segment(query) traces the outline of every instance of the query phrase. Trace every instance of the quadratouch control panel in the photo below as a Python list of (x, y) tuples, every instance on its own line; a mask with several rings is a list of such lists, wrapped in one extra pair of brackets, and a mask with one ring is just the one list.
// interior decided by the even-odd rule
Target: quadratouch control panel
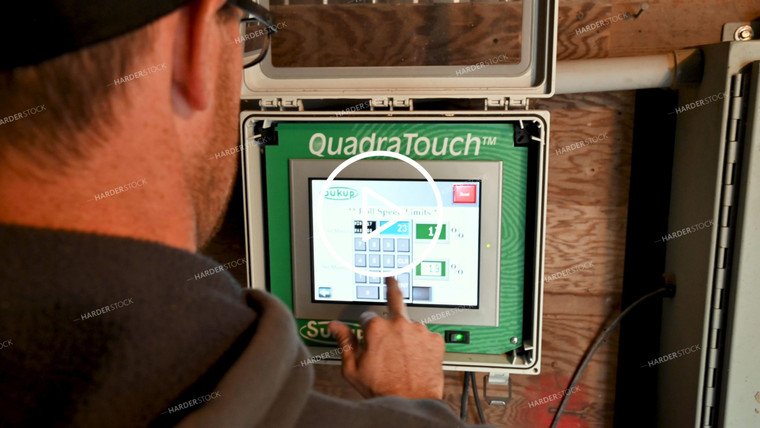
[[(361, 315), (368, 310), (382, 316), (388, 312), (386, 277), (397, 279), (410, 319), (424, 323), (430, 331), (443, 335), (447, 352), (444, 364), (450, 367), (487, 367), (537, 373), (536, 347), (540, 306), (540, 278), (542, 254), (546, 119), (542, 114), (506, 112), (482, 117), (426, 117), (306, 118), (285, 112), (253, 112), (243, 118), (244, 136), (260, 145), (259, 149), (244, 152), (244, 179), (247, 187), (248, 227), (254, 277), (293, 311), (300, 337), (316, 354), (336, 345), (326, 325), (336, 319), (348, 324), (361, 339)], [(254, 215), (265, 211), (265, 218)]]
[[(386, 290), (382, 276), (391, 275), (397, 279), (405, 301), (409, 305), (478, 306), (480, 220), (480, 181), (435, 181), (442, 200), (444, 222), (438, 227), (437, 203), (429, 183), (424, 180), (335, 180), (333, 186), (326, 190), (322, 215), (323, 225), (334, 238), (327, 242), (320, 240), (312, 240), (314, 300), (328, 302), (386, 302)], [(313, 213), (318, 207), (316, 196), (321, 195), (326, 179), (312, 179), (310, 183), (311, 207)], [(351, 263), (355, 269), (335, 268), (335, 254)], [(312, 216), (312, 230), (317, 231), (316, 216)], [(392, 203), (387, 197), (392, 194)], [(411, 265), (411, 270), (404, 270)]]
[[(267, 289), (293, 311), (299, 335), (315, 356), (337, 346), (327, 327), (332, 320), (344, 321), (361, 339), (361, 314), (370, 311), (382, 316), (388, 313), (385, 279), (394, 276), (400, 284), (409, 317), (443, 337), (447, 348), (443, 364), (445, 369), (539, 374), (540, 364), (546, 186), (550, 113), (528, 109), (530, 100), (550, 97), (554, 93), (558, 0), (532, 0), (474, 3), (483, 13), (462, 16), (448, 29), (456, 33), (484, 25), (483, 16), (504, 24), (496, 45), (487, 31), (481, 45), (494, 54), (462, 48), (455, 38), (441, 38), (440, 27), (421, 28), (416, 22), (440, 20), (440, 13), (462, 8), (457, 4), (423, 4), (392, 0), (362, 7), (364, 21), (391, 22), (390, 11), (399, 19), (388, 34), (357, 41), (345, 34), (355, 16), (338, 13), (345, 5), (305, 8), (299, 2), (272, 3), (275, 15), (289, 26), (273, 35), (270, 53), (258, 64), (246, 69), (242, 87), (241, 140), (249, 149), (242, 152), (250, 287)], [(326, 16), (348, 23), (324, 29), (320, 39), (348, 41), (338, 51), (312, 37), (309, 27)], [(418, 45), (433, 55), (395, 55), (389, 44), (408, 50)], [(476, 70), (467, 67), (498, 56), (500, 63)]]

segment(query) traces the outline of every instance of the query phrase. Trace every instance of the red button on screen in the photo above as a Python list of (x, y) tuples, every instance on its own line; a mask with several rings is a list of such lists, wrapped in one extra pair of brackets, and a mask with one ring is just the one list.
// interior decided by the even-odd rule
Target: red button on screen
[(453, 185), (453, 203), (476, 203), (477, 199), (477, 185)]

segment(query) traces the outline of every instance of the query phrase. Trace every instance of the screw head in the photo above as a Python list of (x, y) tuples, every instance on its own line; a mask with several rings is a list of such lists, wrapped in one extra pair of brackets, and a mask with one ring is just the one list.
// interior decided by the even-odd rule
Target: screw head
[(737, 41), (745, 41), (753, 39), (753, 28), (749, 25), (744, 25), (737, 28), (734, 35), (734, 39)]
[(517, 344), (519, 340), (516, 336), (515, 336), (511, 338), (510, 341), (513, 344)]

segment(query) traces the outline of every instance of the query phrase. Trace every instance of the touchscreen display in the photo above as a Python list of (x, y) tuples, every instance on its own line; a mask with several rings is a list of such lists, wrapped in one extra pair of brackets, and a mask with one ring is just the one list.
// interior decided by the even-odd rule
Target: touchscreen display
[[(412, 305), (443, 306), (478, 306), (480, 221), (481, 215), (481, 182), (436, 180), (435, 184), (442, 198), (443, 214), (439, 237), (435, 240), (439, 217), (436, 198), (430, 183), (424, 180), (333, 180), (326, 192), (322, 205), (321, 224), (317, 224), (319, 217), (315, 213), (326, 179), (311, 178), (310, 189), (312, 264), (312, 302), (331, 302), (380, 303), (386, 301), (386, 289), (383, 276), (391, 275), (397, 279), (406, 303)], [(327, 244), (317, 231), (323, 226)]]

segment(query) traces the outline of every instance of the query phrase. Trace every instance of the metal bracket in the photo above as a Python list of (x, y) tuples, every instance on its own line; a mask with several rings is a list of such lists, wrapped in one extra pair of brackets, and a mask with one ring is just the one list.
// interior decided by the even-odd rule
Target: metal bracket
[(760, 34), (760, 23), (756, 22), (733, 22), (731, 23), (724, 23), (722, 31), (722, 36), (721, 40), (725, 42), (738, 41), (748, 41), (757, 38), (757, 35)]
[[(484, 398), (489, 405), (504, 406), (512, 399), (512, 386), (510, 377), (508, 373), (498, 373), (490, 372), (483, 377), (483, 394)], [(489, 396), (487, 389), (488, 385), (495, 386), (501, 386), (508, 385), (508, 397), (496, 396)]]

